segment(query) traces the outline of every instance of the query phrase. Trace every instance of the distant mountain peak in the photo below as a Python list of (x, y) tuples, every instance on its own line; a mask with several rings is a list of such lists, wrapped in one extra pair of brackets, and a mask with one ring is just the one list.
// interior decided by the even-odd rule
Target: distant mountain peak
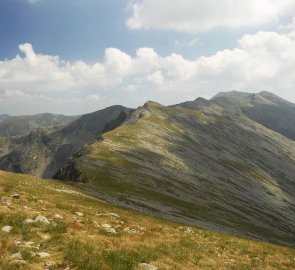
[(255, 93), (244, 92), (235, 90), (231, 90), (233, 91), (220, 92), (211, 98), (211, 100), (215, 100), (214, 99), (222, 97), (227, 98), (246, 98), (250, 96), (255, 95)]
[(146, 102), (145, 102), (144, 106), (146, 107), (155, 106), (162, 106), (160, 103), (150, 100)]
[(224, 92), (220, 92), (211, 98), (210, 100), (217, 100), (215, 99), (223, 98), (234, 99), (235, 101), (240, 100), (249, 100), (256, 101), (260, 103), (286, 103), (291, 103), (286, 100), (268, 91), (263, 91), (255, 93), (238, 91), (237, 90), (233, 90), (233, 91)]

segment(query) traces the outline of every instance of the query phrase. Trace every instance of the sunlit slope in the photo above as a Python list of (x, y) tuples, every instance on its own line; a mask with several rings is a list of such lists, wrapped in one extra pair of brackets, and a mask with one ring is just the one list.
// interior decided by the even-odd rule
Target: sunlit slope
[(95, 195), (115, 203), (178, 221), (220, 231), (294, 246), (295, 240), (294, 220), (295, 206), (295, 143), (288, 139), (264, 127), (243, 115), (229, 113), (217, 105), (205, 106), (192, 110), (179, 107), (166, 107), (150, 102), (134, 113), (129, 122), (104, 135), (103, 141), (93, 144), (87, 154), (74, 158), (57, 174), (58, 179), (85, 182), (84, 187)]
[[(295, 253), (294, 249), (223, 235), (195, 228), (190, 228), (174, 223), (140, 214), (129, 210), (125, 210), (94, 198), (73, 187), (50, 180), (49, 181), (26, 175), (19, 175), (0, 171), (0, 269), (6, 270), (11, 269), (60, 269), (93, 270), (125, 270), (136, 269), (140, 263), (148, 263), (160, 269), (179, 269), (183, 270), (200, 269), (295, 269)], [(9, 233), (2, 232), (2, 228), (8, 226), (12, 227)], [(43, 222), (33, 222), (37, 217), (43, 217)], [(108, 233), (106, 224), (114, 230)], [(44, 218), (50, 223), (45, 225)]]

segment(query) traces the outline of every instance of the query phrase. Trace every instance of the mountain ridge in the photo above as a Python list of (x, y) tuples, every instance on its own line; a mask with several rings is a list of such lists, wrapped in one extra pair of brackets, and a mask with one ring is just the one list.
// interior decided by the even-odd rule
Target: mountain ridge
[(121, 106), (112, 106), (102, 110), (82, 116), (69, 124), (58, 129), (37, 129), (32, 131), (27, 135), (15, 138), (0, 138), (0, 168), (19, 173), (27, 173), (47, 178), (51, 178), (62, 165), (76, 152), (86, 144), (88, 144), (99, 138), (101, 134), (115, 127), (123, 122), (131, 110)]
[[(180, 107), (167, 107), (154, 103), (147, 103), (148, 113), (131, 126), (126, 123), (116, 129), (105, 134), (103, 140), (91, 145), (91, 151), (83, 155), (72, 159), (68, 165), (56, 178), (61, 180), (82, 181), (86, 189), (97, 196), (127, 207), (163, 216), (167, 218), (203, 227), (253, 238), (294, 245), (293, 232), (294, 223), (292, 219), (295, 209), (294, 195), (295, 191), (294, 179), (295, 173), (295, 143), (282, 135), (268, 129), (244, 115), (227, 112), (215, 104), (206, 108), (202, 107), (194, 110)], [(75, 174), (71, 174), (71, 169), (75, 169)], [(272, 200), (278, 200), (277, 204)]]
[(34, 130), (34, 129), (45, 128), (51, 129), (52, 128), (56, 129), (71, 123), (79, 118), (81, 116), (65, 116), (60, 114), (42, 113), (41, 114), (17, 116), (1, 115), (0, 120), (0, 137), (6, 137), (23, 136), (28, 134)]
[[(294, 104), (285, 102), (273, 95), (265, 92), (254, 94), (233, 92), (228, 94), (222, 93), (210, 100), (199, 98), (193, 101), (167, 106), (151, 101), (134, 110), (120, 106), (113, 106), (84, 116), (64, 127), (53, 131), (38, 129), (23, 137), (14, 139), (4, 138), (0, 139), (0, 168), (20, 172), (56, 178), (60, 180), (74, 182), (96, 196), (126, 207), (204, 228), (291, 246), (295, 243), (294, 235), (295, 189), (295, 142), (291, 139), (295, 131), (292, 127)], [(289, 128), (287, 132), (284, 128), (288, 123)]]

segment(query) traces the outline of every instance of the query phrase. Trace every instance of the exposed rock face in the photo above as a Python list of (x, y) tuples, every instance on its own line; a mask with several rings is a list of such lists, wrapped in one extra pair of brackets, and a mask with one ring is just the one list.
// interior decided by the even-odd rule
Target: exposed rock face
[(266, 127), (284, 135), (285, 136), (295, 141), (295, 104), (289, 102), (268, 92), (264, 91), (257, 94), (247, 93), (234, 92), (221, 93), (214, 97), (211, 101), (225, 108), (234, 112), (243, 114)]
[(113, 106), (100, 111), (82, 116), (77, 120), (62, 128), (56, 130), (38, 129), (33, 130), (29, 135), (17, 138), (0, 138), (0, 169), (13, 172), (31, 174), (48, 178), (52, 178), (59, 169), (66, 165), (70, 157), (76, 153), (86, 145), (101, 139), (101, 135), (117, 127), (128, 117), (131, 110), (120, 106)]
[[(91, 145), (91, 153), (72, 159), (69, 167), (79, 171), (79, 176), (85, 183), (90, 182), (92, 186), (88, 190), (97, 196), (117, 204), (185, 223), (225, 232), (294, 246), (295, 240), (294, 222), (295, 204), (295, 142), (269, 129), (248, 117), (242, 112), (217, 102), (200, 99), (194, 102), (167, 107), (151, 102), (146, 105), (147, 114), (137, 118), (131, 125), (127, 123), (104, 135), (104, 140)], [(72, 178), (58, 177), (64, 180), (76, 180)], [(274, 102), (268, 97), (266, 102)], [(256, 99), (252, 96), (249, 103)], [(69, 172), (62, 175), (74, 175)]]

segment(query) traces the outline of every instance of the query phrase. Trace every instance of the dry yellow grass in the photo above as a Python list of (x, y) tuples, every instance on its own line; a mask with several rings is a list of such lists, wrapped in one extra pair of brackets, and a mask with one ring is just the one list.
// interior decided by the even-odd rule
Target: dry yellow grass
[[(192, 227), (194, 234), (186, 234), (188, 227), (182, 225), (151, 217), (132, 211), (120, 208), (87, 195), (75, 188), (56, 181), (43, 180), (30, 176), (0, 172), (0, 228), (9, 225), (13, 227), (12, 231), (7, 234), (0, 231), (0, 269), (6, 270), (11, 269), (70, 269), (92, 270), (101, 269), (113, 269), (117, 270), (136, 269), (138, 263), (144, 262), (153, 264), (161, 269), (240, 269), (295, 269), (295, 250), (290, 248), (258, 242), (216, 233)], [(44, 216), (52, 223), (49, 225), (35, 224), (24, 224), (24, 219), (33, 219), (38, 215)], [(21, 266), (10, 263), (15, 260), (11, 255), (20, 252), (27, 263)], [(107, 233), (101, 224), (109, 224), (116, 230), (116, 234)], [(42, 259), (35, 255), (36, 251), (49, 253), (50, 257)], [(24, 247), (25, 243), (32, 241), (37, 248)], [(45, 263), (49, 261), (55, 262), (55, 266), (45, 268)], [(64, 218), (60, 221), (52, 217), (57, 213)], [(126, 232), (126, 228), (133, 229), (137, 232), (133, 234)], [(20, 195), (20, 199), (15, 199), (10, 196), (16, 193)], [(81, 212), (84, 216), (79, 216), (76, 212)]]

